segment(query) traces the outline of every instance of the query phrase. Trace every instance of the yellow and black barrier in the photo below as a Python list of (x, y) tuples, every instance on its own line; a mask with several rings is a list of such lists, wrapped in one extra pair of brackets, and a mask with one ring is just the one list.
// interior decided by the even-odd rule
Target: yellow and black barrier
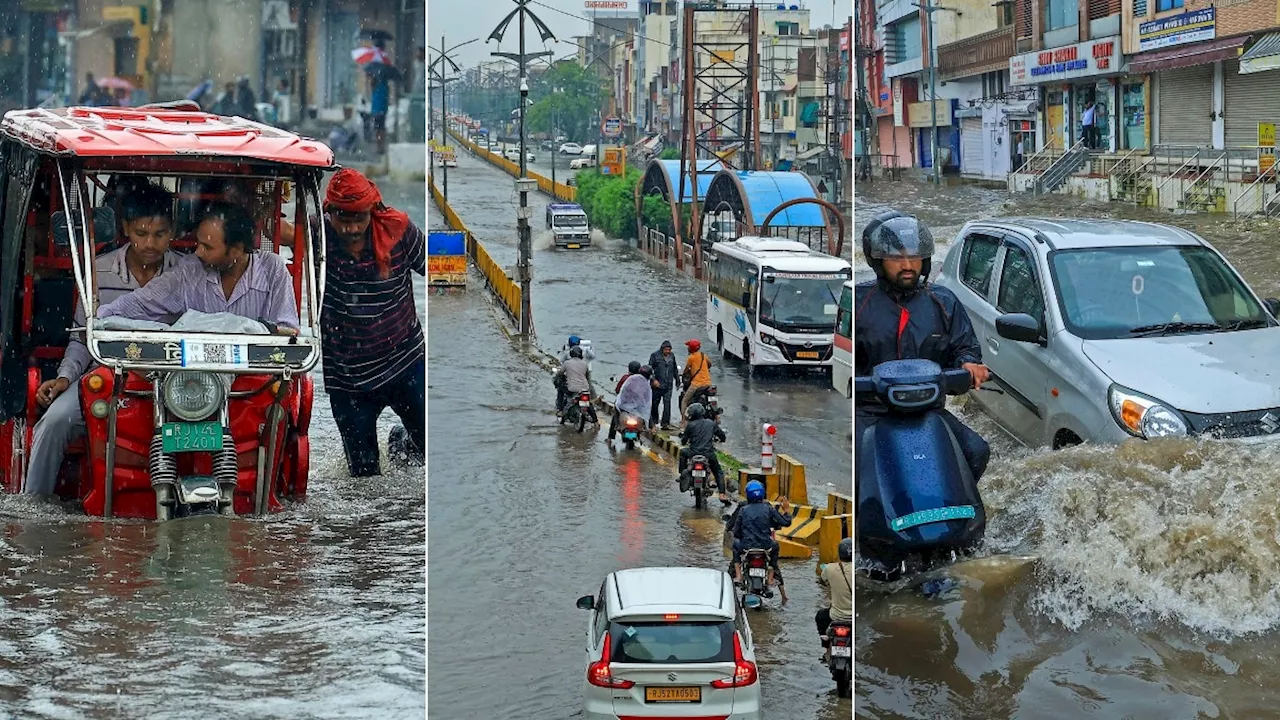
[[(473, 154), (515, 177), (519, 177), (519, 165), (486, 148), (476, 145), (450, 129), (449, 134), (460, 144), (470, 150)], [(553, 183), (550, 179), (538, 173), (527, 170), (526, 175), (537, 182), (539, 190), (559, 200), (573, 202), (576, 197), (576, 188), (560, 182)]]
[(521, 290), (519, 284), (505, 272), (499, 264), (494, 261), (482, 244), (465, 225), (459, 216), (449, 205), (435, 184), (433, 179), (429, 179), (429, 189), (433, 200), (440, 209), (450, 227), (464, 233), (466, 240), (467, 252), (477, 268), (485, 277), (487, 286), (498, 300), (499, 304), (513, 322), (518, 322), (521, 303)]

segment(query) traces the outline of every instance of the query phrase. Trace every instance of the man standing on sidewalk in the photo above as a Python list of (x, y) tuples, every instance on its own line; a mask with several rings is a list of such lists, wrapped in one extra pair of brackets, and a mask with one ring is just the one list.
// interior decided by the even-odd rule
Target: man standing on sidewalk
[(404, 427), (392, 431), (392, 446), (399, 434), (408, 456), (420, 463), (425, 447), (425, 341), (415, 304), (412, 273), (426, 276), (425, 236), (405, 213), (386, 207), (376, 186), (358, 171), (343, 168), (331, 178), (324, 201), (327, 248), (326, 284), (321, 320), (324, 381), (352, 477), (382, 474), (375, 423), (388, 406), (400, 417)]
[(1082, 137), (1085, 147), (1089, 149), (1095, 149), (1097, 141), (1095, 133), (1096, 106), (1094, 100), (1088, 100), (1085, 105), (1082, 116)]
[(671, 430), (671, 406), (674, 390), (679, 382), (678, 365), (672, 350), (672, 344), (668, 341), (664, 341), (659, 349), (649, 357), (649, 364), (653, 372), (653, 397), (649, 423), (651, 428), (658, 428), (659, 406), (662, 406), (661, 425), (662, 429)]

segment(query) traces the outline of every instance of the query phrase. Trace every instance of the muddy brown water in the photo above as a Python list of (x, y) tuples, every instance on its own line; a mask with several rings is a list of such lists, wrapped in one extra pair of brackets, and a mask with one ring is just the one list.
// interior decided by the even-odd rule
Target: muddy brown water
[[(981, 486), (990, 517), (986, 557), (955, 567), (956, 587), (934, 599), (860, 583), (856, 590), (856, 715), (868, 718), (1004, 717), (1249, 718), (1277, 717), (1273, 677), (1280, 668), (1280, 518), (1277, 514), (1280, 448), (1197, 441), (1131, 442), (1120, 447), (1082, 447), (1056, 452), (1025, 450), (1003, 437), (987, 418), (958, 404), (957, 412), (992, 442), (994, 458)], [(1185, 226), (1214, 243), (1264, 297), (1280, 293), (1280, 226), (1271, 221), (1238, 222), (1216, 215), (1178, 215), (1059, 196), (1027, 199), (969, 186), (940, 190), (911, 181), (858, 186), (856, 205), (858, 232), (874, 212), (890, 206), (921, 215), (933, 225), (938, 240), (950, 240), (966, 220), (1002, 215), (1129, 218)]]

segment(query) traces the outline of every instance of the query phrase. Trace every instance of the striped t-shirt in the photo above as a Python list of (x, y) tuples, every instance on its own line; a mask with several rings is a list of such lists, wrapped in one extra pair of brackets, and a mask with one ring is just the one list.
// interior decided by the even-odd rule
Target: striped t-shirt
[(366, 392), (375, 390), (395, 379), (414, 363), (425, 359), (425, 339), (416, 308), (411, 273), (426, 274), (425, 235), (411, 222), (401, 239), (392, 249), (390, 272), (385, 280), (381, 277), (371, 242), (367, 242), (359, 258), (350, 255), (333, 227), (326, 220), (327, 255), (325, 289), (321, 322), (324, 378), (327, 391)]

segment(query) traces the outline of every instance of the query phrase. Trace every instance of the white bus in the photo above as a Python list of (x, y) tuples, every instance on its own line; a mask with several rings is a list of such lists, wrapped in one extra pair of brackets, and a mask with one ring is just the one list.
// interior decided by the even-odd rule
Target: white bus
[(832, 369), (832, 387), (851, 398), (852, 394), (853, 342), (852, 338), (853, 324), (853, 305), (854, 283), (852, 280), (844, 283), (839, 301), (834, 345)]
[(707, 332), (722, 353), (737, 356), (754, 366), (769, 365), (831, 367), (839, 298), (842, 285), (853, 277), (849, 261), (813, 251), (803, 243), (781, 238), (745, 237), (733, 241), (713, 243), (706, 256), (706, 272), (709, 289), (707, 309)]

